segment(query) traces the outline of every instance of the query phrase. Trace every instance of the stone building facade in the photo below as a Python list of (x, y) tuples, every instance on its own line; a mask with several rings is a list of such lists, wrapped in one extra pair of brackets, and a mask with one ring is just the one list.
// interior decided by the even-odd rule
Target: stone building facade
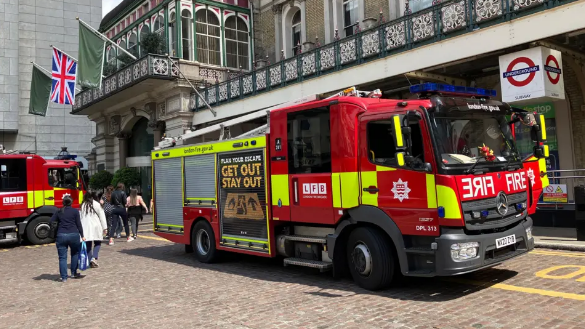
[(50, 46), (54, 46), (77, 58), (78, 46), (77, 16), (97, 28), (101, 20), (101, 1), (79, 0), (48, 0), (44, 1), (26, 0), (2, 0), (0, 4), (0, 143), (7, 149), (35, 152), (42, 156), (55, 157), (63, 146), (68, 147), (69, 152), (81, 156), (87, 155), (92, 149), (91, 139), (95, 134), (95, 124), (85, 117), (70, 115), (71, 107), (50, 103), (46, 117), (35, 116), (28, 114), (32, 66), (33, 61), (46, 69), (51, 70), (52, 52)]

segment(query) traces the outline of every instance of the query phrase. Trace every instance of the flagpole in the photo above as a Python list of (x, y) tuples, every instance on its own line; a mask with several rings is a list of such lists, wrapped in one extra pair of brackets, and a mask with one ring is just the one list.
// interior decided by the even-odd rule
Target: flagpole
[(183, 74), (178, 65), (175, 64), (171, 57), (167, 54), (166, 55), (170, 62), (172, 66), (175, 66), (180, 75), (184, 78), (191, 87), (197, 94), (198, 96), (204, 103), (214, 116), (217, 116), (217, 112), (211, 108), (211, 107), (205, 100), (198, 91), (184, 74)]
[(133, 55), (123, 48), (121, 47), (113, 41), (108, 38), (85, 22), (78, 17), (76, 17), (77, 20), (87, 28), (103, 40), (103, 41), (111, 43), (114, 46), (129, 56), (134, 60), (138, 59)]
[(76, 62), (78, 62), (78, 60), (77, 59), (73, 57), (56, 47), (52, 45), (49, 46), (55, 49), (64, 54)]
[[(41, 66), (31, 61), (30, 63), (34, 64), (32, 65), (34, 66), (41, 70), (41, 71), (47, 75), (47, 76), (52, 78), (52, 73)], [(79, 89), (76, 83), (76, 91), (81, 91), (80, 87)]]

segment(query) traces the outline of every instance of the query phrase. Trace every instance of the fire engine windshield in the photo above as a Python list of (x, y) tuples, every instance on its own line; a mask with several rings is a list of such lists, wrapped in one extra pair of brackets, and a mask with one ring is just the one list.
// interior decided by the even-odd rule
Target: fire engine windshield
[(431, 123), (433, 127), (437, 152), (443, 165), (469, 167), (478, 162), (478, 167), (494, 164), (508, 164), (519, 161), (512, 133), (505, 116), (501, 114), (458, 112), (452, 113), (437, 113), (431, 116)]

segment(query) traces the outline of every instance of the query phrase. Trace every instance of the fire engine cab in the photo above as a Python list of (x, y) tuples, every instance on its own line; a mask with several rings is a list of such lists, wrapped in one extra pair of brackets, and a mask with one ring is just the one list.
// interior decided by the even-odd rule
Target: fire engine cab
[(73, 207), (78, 207), (85, 190), (84, 182), (80, 175), (79, 165), (76, 161), (62, 160), (47, 160), (35, 154), (17, 154), (0, 154), (0, 240), (15, 240), (20, 241), (25, 238), (32, 244), (43, 244), (53, 242), (49, 237), (49, 221), (54, 212), (61, 207), (64, 195), (70, 195), (73, 200)]
[[(156, 234), (171, 241), (184, 244), (201, 262), (214, 262), (221, 252), (234, 252), (269, 257), (283, 256), (284, 265), (307, 266), (325, 271), (332, 269), (335, 275), (350, 274), (359, 286), (373, 290), (388, 287), (396, 276), (451, 276), (490, 267), (534, 249), (531, 214), (546, 182), (544, 158), (547, 152), (544, 120), (539, 115), (512, 108), (507, 104), (490, 99), (496, 91), (436, 84), (412, 86), (411, 92), (420, 94), (419, 99), (403, 100), (379, 99), (379, 93), (362, 94), (352, 88), (333, 97), (269, 111), (267, 126), (250, 134), (227, 140), (155, 150), (152, 154), (155, 209), (154, 228)], [(514, 125), (530, 125), (535, 146), (533, 158), (521, 159), (514, 142)]]

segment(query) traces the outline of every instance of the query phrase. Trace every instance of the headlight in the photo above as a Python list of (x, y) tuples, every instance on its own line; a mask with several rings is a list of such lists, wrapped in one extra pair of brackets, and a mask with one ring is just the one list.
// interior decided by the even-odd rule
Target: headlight
[(528, 227), (530, 228), (526, 228), (526, 231), (527, 239), (530, 240), (533, 238), (532, 233), (532, 227)]
[(478, 256), (479, 242), (468, 242), (466, 243), (459, 243), (451, 245), (451, 256), (453, 261), (463, 261), (473, 259)]

